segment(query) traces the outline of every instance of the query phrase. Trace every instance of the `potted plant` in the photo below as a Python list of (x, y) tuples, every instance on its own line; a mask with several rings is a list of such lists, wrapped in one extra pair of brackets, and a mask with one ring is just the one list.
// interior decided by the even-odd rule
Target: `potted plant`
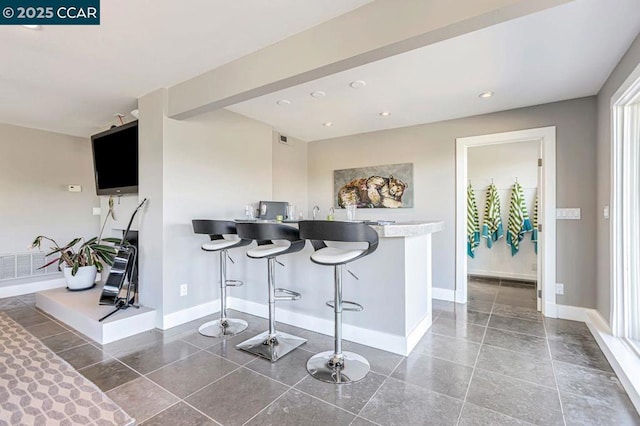
[(53, 243), (51, 251), (45, 256), (60, 255), (40, 268), (44, 268), (57, 262), (62, 269), (69, 290), (79, 290), (89, 288), (94, 285), (97, 273), (102, 271), (104, 268), (103, 262), (112, 267), (116, 254), (116, 250), (113, 246), (102, 244), (102, 242), (119, 243), (119, 239), (111, 238), (99, 239), (98, 237), (94, 237), (86, 241), (82, 238), (75, 238), (70, 242), (61, 246), (54, 240), (48, 237), (40, 235), (32, 243), (31, 248), (39, 248), (43, 240), (47, 240)]
[(47, 240), (53, 243), (51, 250), (46, 256), (58, 255), (59, 256), (38, 269), (42, 269), (57, 262), (59, 269), (62, 269), (69, 290), (80, 290), (94, 287), (97, 272), (103, 272), (104, 263), (112, 267), (117, 251), (115, 247), (103, 244), (103, 242), (119, 244), (121, 240), (114, 238), (101, 238), (108, 218), (112, 217), (115, 221), (115, 215), (113, 209), (113, 197), (109, 198), (109, 209), (99, 236), (85, 241), (83, 238), (75, 238), (67, 244), (61, 245), (51, 238), (41, 235), (36, 237), (30, 248), (40, 248), (43, 240)]

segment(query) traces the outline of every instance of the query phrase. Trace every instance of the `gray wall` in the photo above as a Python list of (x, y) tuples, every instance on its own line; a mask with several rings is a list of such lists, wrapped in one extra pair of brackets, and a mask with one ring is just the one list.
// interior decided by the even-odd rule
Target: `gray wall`
[(578, 207), (582, 209), (582, 219), (578, 221), (559, 221), (557, 225), (557, 281), (565, 283), (565, 295), (557, 298), (559, 304), (589, 307), (596, 307), (595, 255), (596, 199), (594, 188), (596, 184), (596, 97), (578, 99), (442, 122), (312, 142), (308, 144), (309, 162), (309, 204), (322, 206), (324, 215), (332, 202), (333, 190), (333, 170), (352, 167), (408, 162), (414, 162), (415, 208), (389, 211), (361, 209), (357, 213), (360, 218), (379, 218), (445, 220), (445, 230), (434, 235), (433, 243), (434, 287), (454, 289), (455, 264), (455, 138), (555, 125), (557, 130), (557, 207)]
[(626, 53), (611, 74), (599, 92), (598, 97), (597, 126), (598, 130), (597, 137), (597, 247), (597, 308), (606, 320), (610, 320), (610, 296), (611, 292), (610, 285), (610, 222), (604, 219), (602, 212), (604, 207), (610, 204), (611, 188), (611, 115), (610, 101), (613, 95), (636, 67), (640, 64), (640, 34), (634, 41)]
[[(92, 216), (92, 208), (100, 204), (95, 192), (91, 147), (89, 139), (10, 125), (0, 124), (0, 254), (4, 253), (25, 252), (35, 236), (41, 234), (54, 238), (60, 243), (67, 242), (76, 236), (87, 237), (94, 237), (99, 229), (99, 216)], [(82, 184), (82, 193), (72, 193), (66, 189), (69, 184)]]
[(307, 191), (308, 186), (307, 175), (308, 166), (307, 161), (307, 142), (294, 138), (288, 136), (288, 144), (283, 144), (279, 142), (279, 134), (273, 131), (272, 156), (272, 170), (273, 200), (277, 200), (286, 201), (290, 204), (296, 206), (297, 212), (302, 212), (306, 217), (307, 213), (308, 196)]

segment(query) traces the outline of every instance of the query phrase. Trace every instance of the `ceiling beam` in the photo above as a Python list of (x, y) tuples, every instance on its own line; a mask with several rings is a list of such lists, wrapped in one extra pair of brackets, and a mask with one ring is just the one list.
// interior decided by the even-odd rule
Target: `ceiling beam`
[(572, 1), (568, 0), (378, 0), (260, 50), (176, 85), (168, 89), (168, 117), (176, 119), (184, 119), (317, 79), (494, 25)]

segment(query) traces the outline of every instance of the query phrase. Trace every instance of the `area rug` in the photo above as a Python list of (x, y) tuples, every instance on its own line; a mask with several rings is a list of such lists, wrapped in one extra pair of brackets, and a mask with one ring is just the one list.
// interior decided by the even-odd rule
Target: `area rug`
[(134, 424), (134, 420), (104, 394), (101, 390), (4, 313), (0, 313), (0, 425), (117, 425), (121, 426)]

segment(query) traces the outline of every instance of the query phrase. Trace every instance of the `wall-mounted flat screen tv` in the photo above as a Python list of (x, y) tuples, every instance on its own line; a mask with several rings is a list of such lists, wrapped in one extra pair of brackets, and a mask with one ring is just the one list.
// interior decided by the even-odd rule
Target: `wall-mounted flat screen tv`
[(138, 192), (138, 121), (134, 121), (91, 136), (97, 195), (116, 195)]

